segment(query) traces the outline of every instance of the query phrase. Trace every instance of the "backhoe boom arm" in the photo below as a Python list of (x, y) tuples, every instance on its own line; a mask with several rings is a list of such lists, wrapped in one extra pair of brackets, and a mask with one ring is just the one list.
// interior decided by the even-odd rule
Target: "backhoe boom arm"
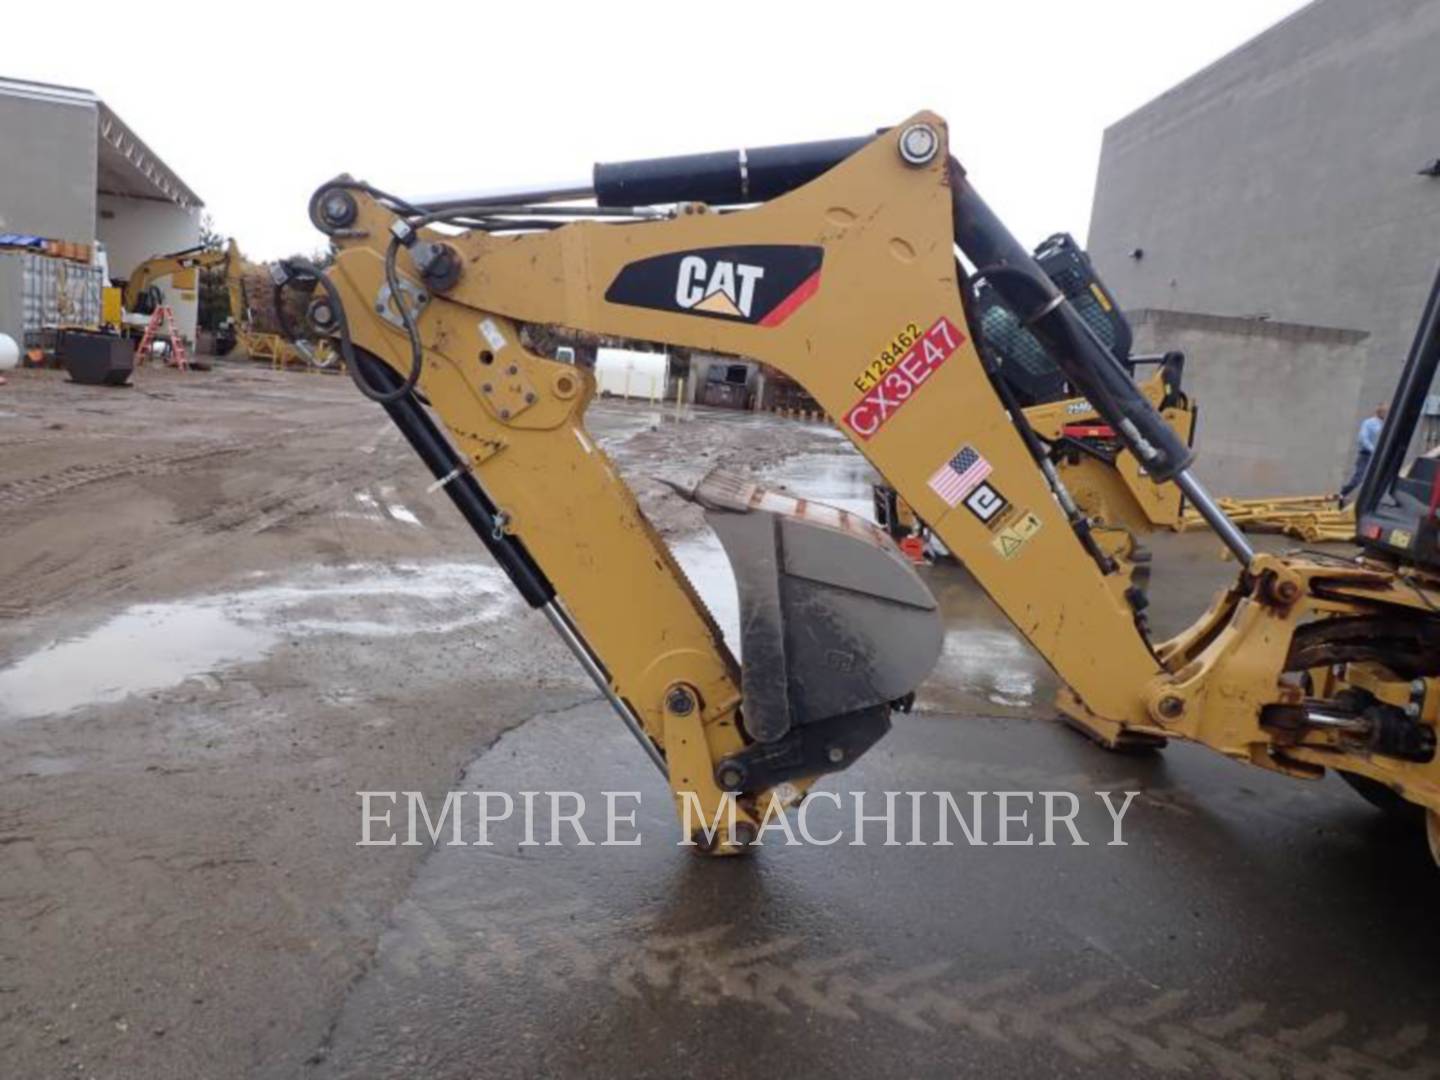
[[(824, 770), (807, 763), (815, 746), (782, 741), (814, 733), (796, 702), (819, 702), (814, 687), (792, 686), (785, 701), (760, 692), (748, 638), (744, 674), (692, 587), (583, 423), (595, 383), (591, 372), (531, 348), (531, 327), (549, 327), (755, 358), (798, 381), (943, 541), (1066, 683), (1076, 709), (1101, 733), (1198, 738), (1232, 756), (1299, 773), (1329, 751), (1302, 744), (1277, 762), (1264, 711), (1299, 697), (1283, 679), (1290, 640), (1300, 617), (1330, 613), (1313, 598), (1312, 579), (1353, 583), (1364, 575), (1255, 556), (1189, 472), (1191, 453), (1080, 317), (990, 212), (948, 153), (945, 123), (925, 112), (873, 138), (827, 144), (829, 156), (792, 154), (793, 184), (775, 181), (783, 156), (767, 158), (767, 191), (749, 190), (727, 154), (695, 157), (709, 170), (696, 188), (684, 185), (685, 166), (642, 162), (609, 174), (604, 220), (566, 220), (585, 211), (451, 199), (427, 213), (342, 177), (317, 193), (311, 211), (338, 251), (311, 311), (316, 328), (337, 338), (353, 376), (385, 405), (532, 605), (544, 609), (667, 774), (678, 802), (694, 800), (709, 819), (729, 791), (740, 794), (741, 823), (719, 846), (738, 846), (761, 813), (760, 801), (783, 775), (796, 793)], [(1152, 479), (1174, 478), (1241, 560), (1241, 580), (1190, 633), (1168, 643), (1150, 643), (1124, 593), (1091, 548), (1052, 471), (1043, 468), (993, 385), (967, 314), (966, 279), (957, 244), (1104, 417)], [(743, 513), (763, 514), (775, 536), (774, 642), (793, 670), (805, 662), (792, 609), (839, 611), (826, 588), (869, 591), (925, 620), (925, 600), (877, 560), (862, 586), (820, 580), (845, 561), (841, 543), (873, 543), (847, 514), (823, 520), (772, 495), (711, 478), (696, 493), (724, 539)], [(823, 748), (836, 768), (875, 737), (891, 688), (880, 667), (857, 682), (857, 709), (831, 718), (849, 733)], [(1440, 807), (1435, 769), (1415, 764), (1405, 778), (1416, 799)], [(854, 664), (855, 635), (840, 630), (817, 663)], [(717, 202), (766, 202), (725, 213), (692, 201), (696, 192)], [(681, 200), (670, 215), (622, 201)], [(436, 421), (407, 390), (411, 376)], [(432, 227), (442, 221), (468, 228), (459, 235)]]

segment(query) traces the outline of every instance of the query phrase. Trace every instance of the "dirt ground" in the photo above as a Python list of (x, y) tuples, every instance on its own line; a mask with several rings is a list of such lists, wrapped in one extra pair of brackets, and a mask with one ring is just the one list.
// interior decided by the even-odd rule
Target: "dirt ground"
[[(425, 849), (413, 847), (379, 861), (357, 846), (356, 790), (446, 791), (466, 764), (517, 722), (598, 697), (542, 620), (520, 604), (388, 420), (344, 379), (220, 363), (211, 372), (142, 371), (131, 389), (75, 386), (57, 372), (15, 372), (0, 393), (0, 1076), (292, 1076), (321, 1054), (347, 991), (365, 971), (391, 908), (403, 897)], [(597, 402), (590, 427), (615, 458), (663, 535), (680, 538), (700, 527), (699, 513), (655, 478), (694, 480), (715, 463), (753, 469), (836, 444), (820, 426), (767, 420), (764, 440), (745, 416), (682, 425), (649, 405)]]

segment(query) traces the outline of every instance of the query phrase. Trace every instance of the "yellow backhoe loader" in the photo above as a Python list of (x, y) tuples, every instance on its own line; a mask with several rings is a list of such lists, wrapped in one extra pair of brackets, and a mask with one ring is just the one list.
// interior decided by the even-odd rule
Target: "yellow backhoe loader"
[[(525, 599), (547, 617), (669, 783), (677, 801), (716, 823), (704, 846), (717, 854), (744, 850), (773, 806), (796, 802), (821, 776), (842, 770), (881, 738), (940, 654), (941, 626), (934, 598), (885, 533), (855, 516), (712, 472), (692, 492), (734, 563), (742, 610), (741, 664), (583, 422), (594, 373), (542, 350), (531, 328), (559, 327), (758, 358), (801, 383), (872, 465), (923, 518), (1066, 684), (1067, 716), (1107, 747), (1190, 739), (1241, 762), (1308, 780), (1335, 768), (1372, 796), (1416, 815), (1440, 859), (1440, 686), (1440, 472), (1403, 463), (1440, 355), (1440, 281), (1431, 299), (1357, 509), (1361, 553), (1351, 558), (1257, 553), (1199, 482), (1192, 452), (1077, 308), (991, 211), (950, 149), (942, 118), (926, 112), (865, 138), (598, 165), (588, 185), (410, 202), (344, 176), (319, 188), (309, 210), (337, 253), (326, 270), (296, 259), (285, 270), (316, 285), (307, 321), (334, 341), (360, 391), (384, 407)], [(1237, 578), (1190, 627), (1168, 640), (1152, 639), (1115, 560), (1107, 556), (1026, 410), (1012, 406), (980, 330), (979, 282), (994, 290), (1123, 448), (1096, 468), (1137, 470), (1183, 494), (1236, 557)]]

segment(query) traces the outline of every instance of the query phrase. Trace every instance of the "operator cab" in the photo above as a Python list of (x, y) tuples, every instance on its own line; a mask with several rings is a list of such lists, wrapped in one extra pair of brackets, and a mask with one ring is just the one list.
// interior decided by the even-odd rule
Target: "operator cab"
[[(1035, 249), (1034, 259), (1111, 354), (1132, 373), (1141, 365), (1166, 364), (1166, 383), (1178, 397), (1185, 358), (1180, 353), (1132, 356), (1133, 335), (1130, 325), (1085, 252), (1067, 232), (1051, 235)], [(1009, 306), (981, 269), (973, 281), (973, 310), (985, 349), (994, 362), (999, 375), (1022, 407), (1046, 404), (1078, 396), (1058, 364)]]
[(1437, 274), (1356, 506), (1358, 541), (1370, 554), (1440, 574), (1440, 387), (1435, 383), (1440, 361), (1440, 273)]

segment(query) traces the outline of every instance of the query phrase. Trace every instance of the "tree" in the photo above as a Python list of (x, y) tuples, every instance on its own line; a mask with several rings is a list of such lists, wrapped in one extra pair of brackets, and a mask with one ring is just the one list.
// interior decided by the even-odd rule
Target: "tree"
[[(232, 314), (226, 282), (226, 270), (224, 266), (202, 270), (200, 274), (197, 316), (198, 324), (201, 329), (215, 331)], [(200, 243), (205, 247), (223, 248), (228, 240), (216, 230), (213, 219), (209, 213), (202, 215), (200, 226)]]

